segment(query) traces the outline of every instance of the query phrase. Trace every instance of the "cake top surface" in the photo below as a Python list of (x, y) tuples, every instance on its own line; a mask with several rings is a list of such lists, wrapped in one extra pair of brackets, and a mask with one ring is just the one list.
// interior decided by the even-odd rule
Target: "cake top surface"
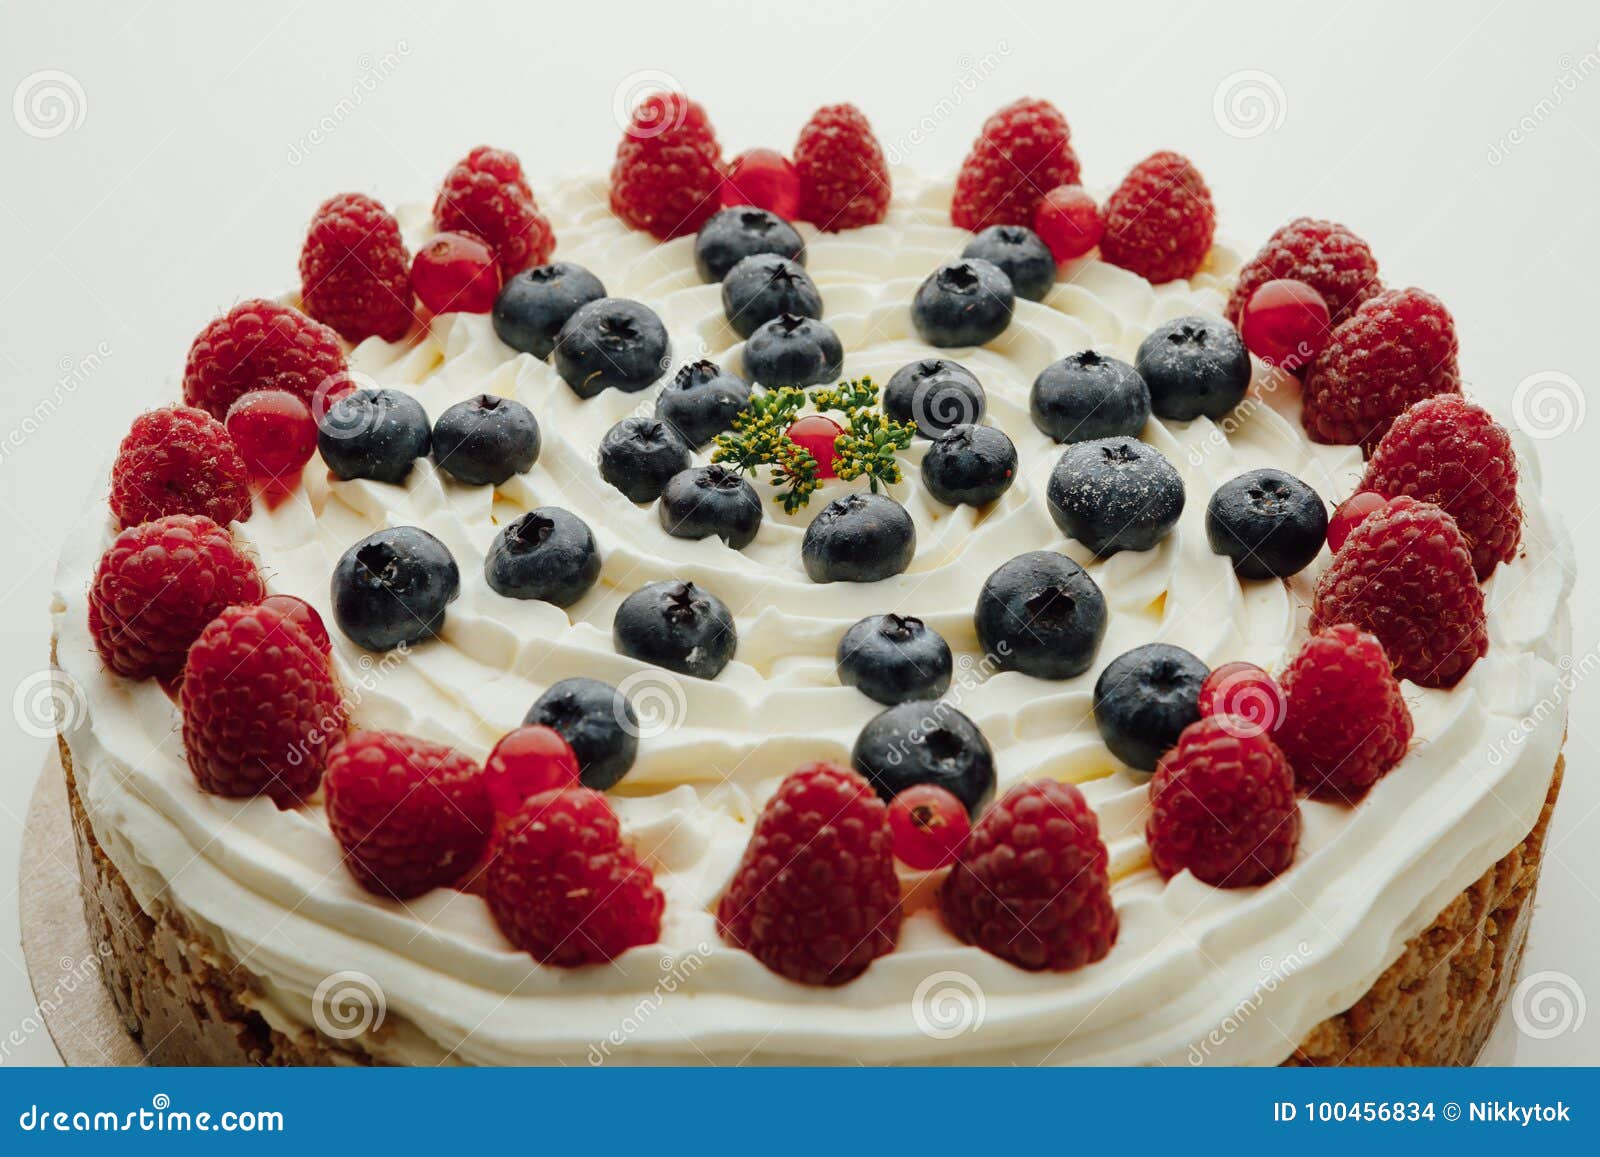
[[(800, 223), (806, 271), (843, 353), (829, 378), (882, 384), (919, 362), (956, 359), (981, 382), (981, 409), (960, 391), (920, 403), (1005, 433), (1017, 469), (992, 502), (943, 501), (923, 464), (935, 443), (911, 436), (885, 460), (899, 465), (898, 478), (819, 479), (803, 506), (762, 468), (750, 472), (761, 518), (738, 549), (717, 535), (670, 534), (662, 509), (633, 499), (603, 474), (607, 434), (631, 419), (656, 420), (658, 387), (584, 395), (557, 358), (517, 352), (485, 312), (441, 312), (401, 341), (370, 337), (349, 351), (347, 378), (361, 389), (399, 389), (421, 404), (436, 457), (418, 457), (399, 483), (305, 469), (287, 499), (259, 502), (232, 530), (270, 591), (302, 598), (332, 630), (332, 669), (354, 724), (446, 745), (477, 763), (562, 679), (594, 678), (621, 690), (632, 705), (638, 753), (607, 794), (624, 839), (650, 867), (663, 898), (658, 938), (602, 965), (532, 968), (479, 894), (439, 887), (400, 900), (378, 898), (346, 871), (326, 799), (285, 809), (199, 791), (175, 723), (179, 709), (154, 680), (126, 680), (104, 671), (89, 632), (85, 588), (116, 527), (97, 526), (67, 550), (58, 587), (58, 663), (84, 689), (88, 717), (69, 738), (90, 817), (140, 899), (168, 895), (267, 980), (262, 1012), (304, 1025), (323, 980), (342, 969), (374, 976), (405, 1028), (380, 1042), (385, 1056), (493, 1062), (837, 1059), (841, 1038), (864, 1061), (1274, 1062), (1379, 974), (1406, 938), (1532, 825), (1559, 745), (1559, 729), (1524, 722), (1550, 696), (1570, 565), (1537, 490), (1537, 467), (1522, 455), (1523, 552), (1496, 567), (1484, 587), (1488, 649), (1452, 688), (1401, 683), (1412, 743), (1395, 770), (1357, 804), (1307, 797), (1287, 875), (1259, 887), (1218, 888), (1184, 872), (1167, 879), (1151, 864), (1149, 779), (1107, 748), (1096, 686), (1107, 665), (1156, 641), (1181, 648), (1208, 669), (1241, 660), (1281, 673), (1303, 646), (1329, 552), (1282, 580), (1246, 578), (1208, 536), (1208, 498), (1248, 470), (1287, 471), (1331, 505), (1362, 487), (1360, 447), (1313, 443), (1302, 428), (1302, 388), (1289, 374), (1256, 362), (1247, 395), (1223, 415), (1149, 417), (1136, 445), (1154, 448), (1188, 497), (1143, 548), (1091, 550), (1089, 529), (1067, 535), (1051, 494), (1063, 450), (1029, 411), (1042, 369), (1087, 350), (1131, 364), (1153, 331), (1186, 318), (1224, 327), (1244, 259), (1210, 240), (1193, 275), (1156, 284), (1099, 254), (1065, 261), (1040, 301), (1017, 298), (1000, 333), (978, 346), (931, 345), (925, 319), (907, 306), (972, 235), (950, 222), (984, 208), (963, 183), (898, 172), (876, 223), (829, 233)], [(937, 697), (980, 731), (992, 754), (994, 793), (1037, 779), (1075, 783), (1097, 822), (1118, 930), (1105, 958), (1071, 972), (1029, 972), (956, 936), (940, 917), (937, 878), (901, 867), (905, 917), (893, 950), (849, 983), (825, 989), (795, 984), (724, 941), (716, 910), (765, 806), (796, 767), (820, 760), (849, 767), (864, 730), (885, 708), (840, 678), (841, 635), (868, 615), (912, 615), (949, 645), (950, 681)], [(641, 303), (671, 342), (655, 378), (666, 384), (696, 362), (749, 366), (750, 346), (731, 325), (723, 287), (697, 271), (694, 235), (664, 241), (628, 228), (611, 182), (579, 176), (538, 191), (559, 259), (603, 282), (607, 297)], [(974, 613), (987, 583), (1006, 560), (1044, 550), (1082, 567), (1105, 602), (1104, 635), (1081, 671), (1052, 678), (986, 639)], [(338, 604), (340, 563), (358, 542), (396, 528), (417, 528), (438, 540), (460, 573), (437, 636), (371, 650)], [(640, 659), (619, 624), (624, 602), (652, 584), (691, 583), (725, 605), (738, 640), (708, 679)], [(910, 520), (912, 545), (876, 582), (817, 581), (807, 530), (833, 499), (881, 492)], [(506, 596), (492, 559), (508, 525), (557, 507), (591, 532), (599, 570), (557, 601)], [(436, 449), (450, 409), (486, 395), (522, 403), (537, 419), (536, 462), (491, 486), (440, 467)], [(401, 209), (397, 222), (411, 252), (433, 240), (440, 206)], [(718, 454), (709, 440), (691, 454), (697, 468)]]

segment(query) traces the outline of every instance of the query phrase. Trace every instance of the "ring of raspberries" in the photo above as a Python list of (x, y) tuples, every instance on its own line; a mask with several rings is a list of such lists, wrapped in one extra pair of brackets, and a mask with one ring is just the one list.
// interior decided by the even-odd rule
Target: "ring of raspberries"
[[(605, 793), (633, 761), (638, 739), (613, 735), (633, 708), (606, 703), (605, 718), (536, 709), (482, 761), (422, 737), (352, 727), (338, 672), (342, 662), (317, 609), (268, 585), (229, 527), (294, 490), (329, 407), (349, 392), (354, 344), (411, 341), (438, 311), (488, 312), (525, 272), (557, 278), (556, 237), (515, 154), (483, 145), (448, 170), (432, 207), (437, 239), (413, 261), (394, 214), (366, 194), (337, 194), (315, 210), (300, 256), (298, 304), (248, 299), (207, 324), (189, 349), (178, 404), (136, 418), (114, 461), (108, 502), (116, 535), (99, 562), (88, 597), (88, 625), (101, 660), (118, 678), (158, 680), (177, 701), (186, 757), (200, 790), (292, 808), (320, 804), (355, 887), (402, 904), (438, 887), (478, 894), (510, 945), (543, 964), (578, 968), (659, 940), (669, 893)], [(1311, 440), (1360, 447), (1368, 458), (1359, 491), (1327, 519), (1318, 499), (1305, 558), (1332, 549), (1314, 587), (1309, 636), (1276, 678), (1246, 662), (1206, 665), (1169, 646), (1138, 714), (1150, 802), (1144, 837), (1154, 873), (1218, 888), (1257, 888), (1295, 869), (1304, 805), (1360, 807), (1401, 764), (1415, 732), (1403, 681), (1434, 689), (1457, 685), (1489, 647), (1482, 582), (1515, 557), (1522, 535), (1516, 456), (1505, 428), (1462, 395), (1453, 318), (1424, 290), (1384, 288), (1369, 245), (1339, 223), (1301, 217), (1280, 228), (1242, 268), (1224, 313), (1240, 331), (1304, 340), (1302, 422)], [(733, 875), (707, 903), (722, 941), (793, 984), (844, 986), (896, 948), (907, 919), (937, 919), (954, 938), (1028, 971), (1075, 971), (1113, 952), (1119, 927), (1110, 853), (1085, 792), (1048, 778), (1022, 778), (995, 801), (992, 759), (985, 791), (932, 773), (894, 793), (857, 748), (856, 770), (818, 761), (783, 777), (764, 802)], [(1070, 261), (1090, 253), (1154, 284), (1195, 277), (1211, 258), (1216, 214), (1208, 184), (1186, 156), (1162, 150), (1135, 164), (1102, 203), (1085, 191), (1066, 116), (1046, 100), (1010, 103), (985, 121), (954, 182), (949, 219), (1009, 261)], [(609, 177), (609, 209), (626, 226), (665, 241), (698, 232), (722, 208), (753, 197), (824, 233), (874, 226), (889, 214), (893, 176), (868, 118), (852, 104), (824, 105), (802, 126), (790, 157), (756, 148), (727, 163), (706, 109), (679, 92), (643, 99), (625, 125)], [(1270, 512), (1295, 492), (1260, 480), (1244, 499)], [(1258, 533), (1249, 565), (1271, 568), (1277, 545)], [(1079, 359), (1079, 370), (1101, 373), (1106, 359)], [(1200, 341), (1192, 326), (1170, 340)]]

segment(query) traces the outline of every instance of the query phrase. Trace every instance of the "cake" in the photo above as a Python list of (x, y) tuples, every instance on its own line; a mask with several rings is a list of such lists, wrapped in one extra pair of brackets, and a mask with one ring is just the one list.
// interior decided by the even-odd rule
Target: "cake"
[(299, 292), (230, 310), (190, 350), (182, 407), (141, 417), (109, 473), (110, 509), (66, 546), (55, 587), (53, 660), (83, 705), (60, 734), (90, 932), (112, 949), (103, 975), (129, 1028), (157, 1063), (1084, 1064), (1471, 1063), (1495, 1021), (1519, 959), (1561, 767), (1570, 546), (1542, 496), (1531, 446), (1461, 397), (1449, 314), (1421, 291), (1380, 292), (1365, 244), (1338, 225), (1294, 221), (1254, 256), (1215, 237), (1211, 194), (1187, 159), (1157, 153), (1103, 200), (1085, 195), (1060, 112), (1029, 100), (996, 113), (953, 182), (888, 171), (864, 118), (846, 105), (820, 110), (788, 159), (761, 149), (726, 163), (700, 106), (672, 94), (641, 105), (610, 174), (530, 185), (510, 153), (474, 149), (431, 204), (389, 212), (359, 194), (332, 199), (312, 222)]

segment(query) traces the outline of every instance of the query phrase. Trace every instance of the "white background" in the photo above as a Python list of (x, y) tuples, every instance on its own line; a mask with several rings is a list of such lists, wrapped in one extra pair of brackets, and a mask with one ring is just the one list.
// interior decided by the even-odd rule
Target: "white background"
[[(1, 12), (0, 109), (0, 819), (0, 1037), (34, 1011), (18, 944), (16, 883), (22, 815), (50, 743), (15, 724), (3, 701), (47, 664), (47, 611), (55, 555), (74, 522), (105, 499), (95, 478), (136, 412), (176, 399), (183, 356), (197, 329), (236, 300), (290, 287), (310, 211), (332, 192), (366, 190), (388, 203), (429, 199), (448, 166), (471, 146), (489, 142), (518, 151), (536, 186), (556, 173), (608, 166), (619, 132), (614, 108), (652, 80), (671, 78), (707, 106), (728, 154), (760, 144), (785, 149), (817, 105), (849, 99), (865, 109), (889, 152), (920, 169), (953, 171), (987, 113), (1021, 95), (1047, 96), (1066, 112), (1088, 184), (1111, 186), (1136, 159), (1167, 146), (1193, 157), (1214, 190), (1222, 230), (1250, 247), (1298, 213), (1342, 219), (1371, 242), (1390, 284), (1421, 284), (1454, 311), (1471, 393), (1506, 416), (1519, 383), (1552, 372), (1561, 434), (1539, 442), (1548, 486), (1578, 541), (1574, 656), (1600, 647), (1597, 454), (1600, 416), (1575, 409), (1600, 381), (1595, 353), (1600, 301), (1600, 10), (1591, 2), (1520, 4), (1065, 4), (1060, 1), (728, 3), (382, 4), (370, 12), (334, 6), (6, 2)], [(1587, 1020), (1546, 1040), (1508, 1029), (1497, 1051), (1522, 1063), (1600, 1062), (1600, 687), (1579, 681), (1573, 696), (1567, 783), (1556, 815), (1525, 971), (1556, 970)], [(55, 1061), (41, 1032), (8, 1051), (9, 1063)]]

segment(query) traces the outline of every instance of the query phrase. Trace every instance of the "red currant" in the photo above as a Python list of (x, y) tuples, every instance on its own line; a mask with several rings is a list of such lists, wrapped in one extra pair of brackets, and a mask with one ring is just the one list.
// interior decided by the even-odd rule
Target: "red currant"
[(1223, 729), (1241, 736), (1271, 734), (1283, 722), (1287, 702), (1280, 687), (1268, 672), (1252, 663), (1237, 661), (1224, 664), (1211, 671), (1202, 683), (1199, 694), (1199, 710), (1202, 717), (1221, 716)]
[(758, 147), (741, 154), (730, 164), (720, 188), (720, 202), (722, 206), (753, 205), (767, 210), (787, 221), (794, 221), (799, 209), (800, 182), (797, 170), (789, 160), (774, 150)]
[(887, 809), (895, 856), (914, 870), (929, 870), (948, 865), (956, 859), (970, 832), (970, 820), (967, 810), (957, 797), (947, 790), (932, 784), (919, 784), (905, 789), (894, 797)]
[(245, 393), (233, 402), (225, 418), (226, 428), (248, 469), (272, 489), (286, 492), (293, 487), (317, 447), (317, 426), (307, 405), (299, 396), (286, 390), (266, 389)]
[(819, 479), (828, 480), (836, 477), (834, 465), (836, 456), (835, 441), (845, 430), (839, 423), (823, 415), (807, 415), (798, 419), (789, 426), (787, 432), (789, 439), (810, 453), (817, 462)]
[(1338, 552), (1352, 531), (1371, 514), (1385, 507), (1389, 501), (1386, 497), (1374, 491), (1360, 491), (1348, 498), (1337, 507), (1328, 524), (1327, 541), (1331, 551)]
[(1104, 221), (1093, 198), (1083, 187), (1076, 185), (1061, 185), (1046, 193), (1035, 213), (1034, 230), (1045, 243), (1058, 263), (1082, 256), (1098, 245), (1104, 230)]
[(1279, 279), (1262, 283), (1250, 297), (1241, 314), (1240, 333), (1247, 348), (1265, 363), (1291, 373), (1308, 364), (1327, 343), (1330, 331), (1330, 313), (1326, 302), (1319, 291), (1307, 283), (1292, 279)]
[(491, 752), (485, 766), (486, 789), (497, 815), (511, 815), (531, 797), (545, 791), (579, 786), (580, 771), (575, 754), (560, 733), (544, 725), (524, 725), (510, 732), (499, 741)]
[(267, 596), (260, 604), (265, 607), (269, 606), (276, 610), (285, 618), (296, 623), (325, 654), (331, 653), (331, 639), (319, 614), (311, 605), (298, 597), (282, 594)]
[(419, 250), (412, 263), (411, 276), (413, 290), (424, 306), (434, 314), (450, 312), (487, 313), (492, 310), (500, 289), (500, 271), (493, 248), (472, 234), (445, 232), (437, 235)]

